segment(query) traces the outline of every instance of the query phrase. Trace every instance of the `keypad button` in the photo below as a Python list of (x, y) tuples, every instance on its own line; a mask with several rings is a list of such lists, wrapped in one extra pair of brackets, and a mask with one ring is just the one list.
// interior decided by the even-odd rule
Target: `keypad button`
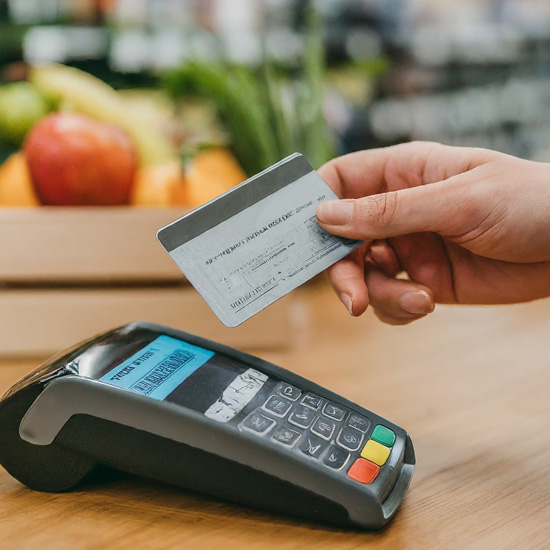
[(292, 401), (296, 401), (301, 395), (301, 390), (294, 386), (285, 382), (280, 382), (276, 387), (275, 391), (281, 396), (286, 398)]
[(326, 440), (330, 440), (335, 430), (336, 426), (332, 420), (324, 418), (320, 416), (315, 421), (311, 429), (313, 433)]
[(356, 413), (352, 413), (347, 421), (347, 425), (357, 429), (364, 433), (368, 430), (370, 422), (367, 418)]
[(396, 437), (394, 432), (390, 429), (386, 427), (381, 425), (377, 425), (374, 429), (371, 435), (372, 439), (388, 447), (391, 447), (395, 441)]
[(260, 434), (264, 434), (270, 431), (276, 423), (274, 420), (257, 412), (253, 412), (247, 417), (245, 419), (240, 425), (242, 429)]
[(294, 445), (299, 438), (301, 434), (284, 426), (278, 429), (272, 437), (275, 440), (281, 443), (290, 447)]
[(324, 406), (322, 412), (325, 416), (329, 417), (337, 421), (341, 421), (345, 415), (345, 410), (338, 406), (328, 401)]
[(324, 441), (310, 434), (306, 434), (299, 446), (300, 451), (306, 455), (313, 458), (319, 458), (326, 448), (328, 444)]
[(390, 454), (391, 449), (371, 439), (365, 445), (361, 452), (361, 457), (362, 457), (380, 466), (385, 464)]
[(272, 395), (265, 403), (262, 408), (274, 415), (279, 417), (283, 417), (287, 414), (291, 407), (292, 403), (276, 395)]
[(323, 460), (323, 464), (333, 469), (338, 470), (342, 468), (345, 464), (349, 458), (350, 454), (342, 449), (333, 445), (329, 449)]
[(314, 410), (303, 405), (298, 405), (292, 412), (288, 420), (290, 423), (303, 428), (308, 428), (312, 423), (316, 415)]
[(309, 393), (305, 395), (301, 401), (302, 404), (315, 410), (318, 410), (320, 406), (322, 401), (320, 397)]
[(366, 484), (372, 483), (379, 474), (380, 468), (375, 464), (367, 460), (360, 458), (358, 458), (352, 465), (348, 471), (347, 474), (349, 477), (361, 483)]
[(358, 430), (352, 427), (347, 426), (342, 428), (339, 434), (337, 439), (337, 443), (344, 448), (350, 451), (355, 451), (359, 449), (361, 442), (363, 438), (363, 434)]

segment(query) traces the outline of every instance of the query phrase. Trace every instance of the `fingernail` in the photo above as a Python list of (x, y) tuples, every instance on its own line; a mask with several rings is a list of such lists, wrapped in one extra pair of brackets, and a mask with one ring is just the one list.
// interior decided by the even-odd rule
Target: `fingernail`
[(347, 225), (351, 220), (353, 212), (353, 200), (328, 200), (320, 203), (317, 207), (316, 213), (319, 221), (329, 225)]
[(340, 298), (342, 302), (346, 307), (351, 315), (354, 316), (353, 309), (353, 304), (350, 296), (344, 293), (340, 295)]
[(422, 291), (413, 291), (407, 292), (400, 297), (398, 301), (398, 304), (401, 309), (409, 313), (417, 315), (424, 315), (434, 311), (434, 305), (430, 296), (426, 291), (420, 290)]

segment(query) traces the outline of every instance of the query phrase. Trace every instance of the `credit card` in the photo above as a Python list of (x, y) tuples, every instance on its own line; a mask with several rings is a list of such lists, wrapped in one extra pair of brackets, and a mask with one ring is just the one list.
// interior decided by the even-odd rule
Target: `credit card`
[(303, 155), (295, 153), (232, 189), (159, 230), (157, 234), (158, 239), (188, 279), (224, 324), (229, 327), (237, 326), (356, 249), (362, 242), (332, 235), (321, 229), (317, 222), (315, 212), (318, 202), (338, 198), (311, 166)]

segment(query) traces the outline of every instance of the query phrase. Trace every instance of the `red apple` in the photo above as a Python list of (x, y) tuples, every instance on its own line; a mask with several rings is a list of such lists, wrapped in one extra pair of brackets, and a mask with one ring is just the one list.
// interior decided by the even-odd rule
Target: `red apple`
[(137, 156), (133, 145), (126, 133), (120, 127), (102, 123), (82, 115), (66, 113), (56, 113), (43, 118), (29, 133), (24, 143), (24, 150), (34, 188), (42, 205), (120, 205), (129, 203), (131, 189), (138, 164)]

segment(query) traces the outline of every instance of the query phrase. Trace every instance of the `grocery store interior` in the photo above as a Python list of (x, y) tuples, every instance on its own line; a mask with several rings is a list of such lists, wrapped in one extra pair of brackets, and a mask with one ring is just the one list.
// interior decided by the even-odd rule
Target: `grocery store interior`
[(235, 328), (225, 327), (156, 239), (157, 231), (294, 153), (302, 153), (315, 170), (336, 156), (418, 140), (490, 149), (533, 161), (550, 163), (550, 5), (547, 0), (104, 0), (0, 0), (0, 395), (51, 356), (93, 336), (139, 319), (169, 326), (257, 356), (319, 385), (407, 431), (417, 454), (414, 478), (400, 508), (385, 530), (377, 532), (328, 524), (232, 502), (214, 491), (204, 494), (113, 471), (65, 493), (40, 493), (25, 487), (4, 460), (3, 402), (0, 398), (0, 532), (6, 547), (56, 549), (199, 548), (364, 549), (545, 548), (550, 534), (550, 465), (547, 433), (550, 429), (548, 350), (550, 302), (546, 299), (520, 304), (461, 306), (437, 303), (434, 312), (405, 326), (386, 325), (370, 308), (361, 316), (350, 315), (322, 272)]
[[(308, 90), (314, 97), (323, 94), (323, 111), (335, 152), (340, 153), (415, 139), (488, 147), (528, 158), (550, 160), (549, 128), (550, 122), (548, 70), (550, 43), (550, 12), (544, 0), (469, 0), (457, 3), (446, 0), (322, 0), (315, 3), (322, 18), (321, 28), (311, 32), (323, 35), (324, 63), (317, 68), (324, 88)], [(307, 2), (295, 0), (270, 1), (236, 0), (232, 2), (189, 0), (3, 0), (0, 4), (0, 80), (4, 83), (24, 79), (27, 63), (63, 63), (88, 71), (118, 89), (146, 89), (187, 96), (168, 76), (191, 60), (202, 63), (241, 64), (255, 71), (267, 62), (273, 65), (282, 79), (299, 80), (304, 63), (303, 47), (308, 38)], [(172, 118), (173, 128), (184, 144), (211, 139), (213, 130), (204, 119), (191, 129), (184, 121)], [(2, 156), (7, 156), (11, 144), (2, 142)], [(167, 117), (174, 114), (172, 103), (165, 113)], [(13, 107), (3, 101), (0, 112)]]

